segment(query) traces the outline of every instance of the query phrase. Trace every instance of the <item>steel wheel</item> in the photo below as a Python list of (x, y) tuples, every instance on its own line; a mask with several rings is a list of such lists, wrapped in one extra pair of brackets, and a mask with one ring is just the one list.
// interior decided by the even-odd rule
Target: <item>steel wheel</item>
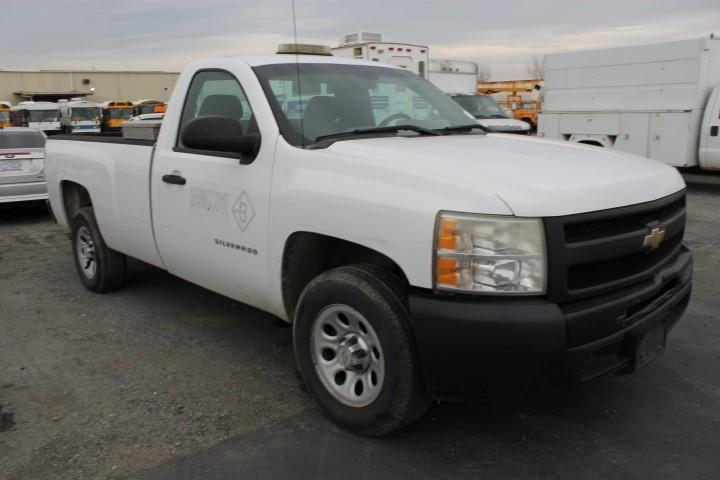
[(313, 325), (311, 350), (316, 370), (325, 387), (331, 395), (343, 404), (354, 407), (363, 407), (372, 403), (380, 393), (385, 376), (385, 362), (382, 348), (378, 336), (372, 326), (363, 315), (348, 305), (334, 304), (326, 307), (318, 315)]
[(97, 261), (95, 245), (90, 232), (86, 226), (80, 227), (76, 236), (76, 252), (80, 266), (84, 275), (89, 279), (91, 279), (95, 277), (97, 270)]

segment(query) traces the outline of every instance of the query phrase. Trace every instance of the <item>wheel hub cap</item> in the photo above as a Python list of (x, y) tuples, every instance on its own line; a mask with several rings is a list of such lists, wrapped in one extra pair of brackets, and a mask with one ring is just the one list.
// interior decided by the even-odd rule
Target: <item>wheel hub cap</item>
[(97, 269), (96, 252), (94, 242), (89, 230), (84, 226), (78, 230), (76, 241), (76, 251), (80, 267), (84, 275), (88, 278), (92, 278), (95, 276)]
[(344, 404), (355, 407), (367, 406), (377, 398), (383, 386), (385, 369), (384, 355), (378, 335), (368, 320), (360, 313), (348, 305), (337, 304), (326, 307), (319, 313), (313, 326), (311, 348), (317, 374), (328, 392), (339, 401)]
[(360, 373), (366, 372), (370, 364), (369, 351), (369, 347), (366, 341), (356, 334), (349, 334), (341, 341), (337, 351), (337, 355), (340, 363), (344, 366), (346, 370), (351, 370)]

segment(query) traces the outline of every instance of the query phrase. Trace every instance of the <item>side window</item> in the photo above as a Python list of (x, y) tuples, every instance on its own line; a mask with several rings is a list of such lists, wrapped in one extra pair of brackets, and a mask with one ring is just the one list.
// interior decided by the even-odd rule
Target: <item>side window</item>
[[(235, 77), (226, 71), (214, 70), (198, 72), (194, 77), (189, 88), (181, 116), (180, 125), (180, 132), (187, 123), (193, 119), (205, 116), (221, 116), (237, 120), (241, 123), (243, 132), (257, 131), (253, 113), (244, 91)], [(177, 146), (182, 146), (178, 134)]]

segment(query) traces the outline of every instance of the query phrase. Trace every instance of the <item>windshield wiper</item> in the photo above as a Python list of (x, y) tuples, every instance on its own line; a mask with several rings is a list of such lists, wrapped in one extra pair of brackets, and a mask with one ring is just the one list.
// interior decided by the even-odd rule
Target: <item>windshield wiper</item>
[(441, 135), (437, 131), (415, 125), (395, 125), (393, 126), (374, 127), (362, 128), (358, 128), (348, 131), (335, 133), (316, 137), (313, 146), (320, 144), (324, 144), (329, 141), (336, 140), (348, 137), (379, 133), (395, 133), (403, 130), (416, 132), (422, 135), (430, 135), (434, 136)]
[(459, 131), (468, 131), (474, 129), (479, 129), (485, 132), (489, 132), (489, 129), (479, 124), (467, 124), (463, 125), (448, 126), (437, 130), (436, 131), (449, 133)]

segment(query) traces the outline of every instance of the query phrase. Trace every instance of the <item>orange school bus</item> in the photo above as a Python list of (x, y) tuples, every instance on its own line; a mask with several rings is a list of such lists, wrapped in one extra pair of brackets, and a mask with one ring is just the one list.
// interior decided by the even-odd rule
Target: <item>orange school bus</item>
[(99, 105), (102, 114), (101, 117), (101, 125), (103, 131), (120, 131), (125, 121), (132, 117), (134, 113), (132, 102), (123, 100), (108, 100)]
[(0, 127), (8, 127), (12, 126), (12, 121), (11, 123), (10, 116), (11, 104), (4, 101), (0, 101)]
[(155, 113), (165, 113), (166, 109), (166, 105), (164, 102), (156, 100), (138, 100), (133, 102), (134, 110), (134, 115), (141, 115)]

